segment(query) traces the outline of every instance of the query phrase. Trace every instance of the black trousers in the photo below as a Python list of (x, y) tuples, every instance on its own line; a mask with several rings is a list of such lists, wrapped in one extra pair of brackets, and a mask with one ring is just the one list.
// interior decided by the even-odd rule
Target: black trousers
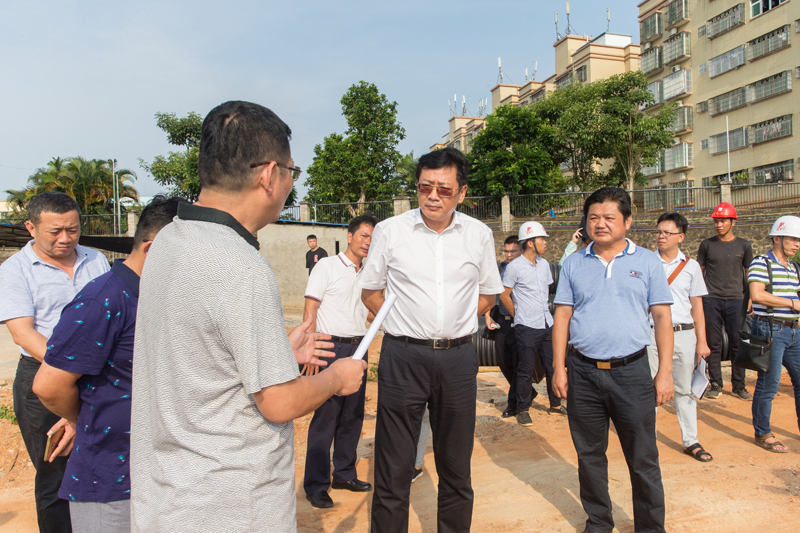
[[(721, 387), (723, 386), (723, 381), (721, 369), (722, 345), (722, 333), (723, 327), (728, 334), (730, 361), (734, 360), (738, 351), (739, 337), (739, 328), (741, 324), (743, 300), (723, 300), (715, 298), (703, 297), (703, 306), (705, 319), (707, 342), (711, 353), (707, 359), (709, 381)], [(745, 369), (731, 365), (731, 378), (733, 390), (738, 390), (745, 387)]]
[(39, 362), (31, 358), (21, 356), (13, 385), (13, 394), (14, 410), (29, 457), (36, 470), (34, 491), (39, 529), (41, 533), (72, 532), (68, 501), (58, 498), (58, 491), (61, 485), (67, 462), (67, 457), (59, 457), (51, 463), (44, 460), (44, 456), (48, 430), (61, 419), (46, 409), (32, 390), (33, 380), (40, 366)]
[(665, 504), (658, 455), (655, 426), (655, 393), (647, 356), (628, 365), (603, 370), (570, 352), (568, 359), (568, 415), (570, 431), (578, 457), (581, 502), (588, 516), (585, 529), (598, 533), (610, 533), (614, 527), (611, 501), (608, 489), (608, 462), (606, 454), (608, 445), (609, 419), (613, 421), (630, 473), (632, 488), (635, 532), (664, 532)]
[(439, 533), (465, 532), (470, 530), (473, 506), (470, 464), (474, 441), (478, 362), (472, 342), (449, 349), (437, 350), (384, 337), (378, 371), (379, 388), (375, 444), (375, 478), (371, 517), (371, 533), (408, 532), (409, 493), (420, 427), (426, 404), (429, 408), (436, 470), (439, 477), (437, 528)]
[(514, 327), (517, 343), (515, 354), (515, 378), (517, 393), (517, 410), (522, 411), (528, 411), (532, 403), (532, 388), (527, 386), (532, 383), (532, 379), (537, 356), (545, 369), (546, 385), (550, 407), (561, 407), (561, 401), (552, 388), (553, 366), (552, 328), (536, 329), (519, 324)]
[(516, 382), (514, 378), (514, 353), (516, 346), (515, 330), (511, 325), (513, 320), (507, 320), (501, 316), (499, 323), (500, 329), (495, 332), (495, 347), (496, 359), (499, 366), (504, 377), (509, 384), (508, 407), (515, 410), (517, 405), (516, 392)]
[[(347, 396), (332, 396), (316, 410), (309, 426), (304, 481), (304, 489), (307, 495), (329, 490), (331, 483), (331, 464), (330, 449), (333, 442), (333, 482), (342, 483), (356, 479), (357, 446), (360, 438), (364, 416), (366, 377), (365, 373), (360, 389), (354, 394)], [(337, 359), (351, 357), (359, 345), (336, 344), (333, 350), (335, 357), (328, 360), (328, 365)]]

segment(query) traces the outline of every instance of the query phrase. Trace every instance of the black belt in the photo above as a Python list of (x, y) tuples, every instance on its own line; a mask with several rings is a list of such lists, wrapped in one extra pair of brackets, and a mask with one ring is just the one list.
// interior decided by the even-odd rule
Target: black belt
[[(694, 328), (694, 324), (679, 324), (672, 327), (673, 331), (676, 332), (684, 330), (693, 330)], [(651, 329), (655, 328), (651, 325)]]
[(472, 335), (468, 335), (460, 338), (452, 339), (418, 339), (406, 336), (396, 336), (386, 333), (384, 336), (397, 341), (430, 347), (434, 349), (446, 349), (459, 346), (472, 341)]
[(331, 335), (330, 343), (331, 342), (343, 344), (360, 344), (360, 343), (364, 337), (363, 336), (355, 337), (339, 337)]
[(587, 357), (582, 354), (573, 348), (572, 350), (574, 354), (578, 356), (585, 361), (594, 365), (599, 369), (610, 369), (629, 364), (635, 362), (646, 354), (646, 348), (643, 348), (639, 351), (625, 357), (608, 360), (599, 360)]
[[(788, 320), (775, 318), (771, 318), (773, 323), (778, 324), (792, 328), (798, 327), (798, 320)], [(770, 321), (770, 317), (759, 315), (754, 315), (757, 320), (768, 323)]]

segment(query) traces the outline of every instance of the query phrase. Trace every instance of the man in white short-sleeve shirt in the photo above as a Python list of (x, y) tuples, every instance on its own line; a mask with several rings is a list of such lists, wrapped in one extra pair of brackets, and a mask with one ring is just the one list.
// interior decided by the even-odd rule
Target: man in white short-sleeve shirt
[[(655, 233), (658, 255), (664, 267), (674, 302), (671, 307), (671, 313), (674, 333), (673, 374), (675, 393), (674, 397), (676, 412), (681, 430), (684, 452), (701, 462), (712, 461), (712, 456), (698, 443), (696, 403), (691, 387), (692, 375), (701, 358), (706, 358), (710, 353), (706, 340), (702, 297), (708, 294), (698, 261), (686, 257), (679, 247), (685, 238), (689, 223), (683, 215), (672, 212), (662, 214), (658, 219)], [(658, 352), (651, 316), (651, 334), (653, 342), (648, 346), (648, 355), (652, 376), (656, 375), (659, 367)]]
[(341, 359), (316, 376), (299, 377), (297, 364), (321, 363), (318, 357), (329, 354), (325, 335), (305, 332), (311, 321), (307, 320), (287, 336), (276, 278), (253, 233), (277, 219), (297, 176), (289, 146), (290, 128), (271, 111), (253, 103), (232, 101), (214, 108), (203, 121), (198, 170), (202, 188), (196, 204), (181, 204), (176, 219), (155, 237), (142, 273), (134, 352), (131, 434), (131, 525), (133, 531), (247, 531), (296, 532), (293, 438), (293, 419), (313, 410), (334, 394), (349, 395), (361, 386), (365, 362)]
[(374, 232), (368, 261), (359, 279), (364, 303), (371, 312), (377, 313), (384, 301), (383, 290), (397, 295), (397, 302), (382, 325), (385, 331), (378, 371), (379, 397), (375, 444), (375, 484), (371, 521), (374, 532), (405, 532), (408, 528), (409, 490), (414, 468), (416, 446), (425, 406), (429, 406), (438, 478), (438, 530), (443, 531), (468, 531), (471, 525), (473, 494), (470, 478), (470, 463), (474, 436), (478, 362), (471, 339), (478, 326), (478, 316), (488, 311), (503, 288), (495, 261), (495, 250), (492, 231), (484, 224), (455, 210), (466, 195), (468, 164), (463, 154), (454, 148), (446, 148), (421, 156), (416, 171), (419, 208), (379, 223)]
[[(367, 330), (368, 310), (360, 299), (361, 291), (357, 284), (358, 274), (368, 253), (372, 234), (377, 220), (368, 214), (353, 218), (348, 227), (347, 249), (335, 256), (321, 259), (311, 272), (305, 293), (305, 317), (312, 316), (312, 325), (306, 330), (330, 334), (335, 359), (352, 357)], [(357, 393), (347, 396), (333, 396), (317, 408), (309, 425), (304, 480), (304, 490), (311, 505), (318, 508), (328, 508), (334, 505), (328, 493), (329, 488), (365, 492), (371, 489), (370, 483), (358, 480), (356, 470), (357, 448), (363, 424), (366, 381), (366, 372), (362, 384)], [(318, 367), (314, 365), (305, 365), (303, 374), (315, 375)], [(331, 486), (331, 447), (333, 443), (333, 483)]]

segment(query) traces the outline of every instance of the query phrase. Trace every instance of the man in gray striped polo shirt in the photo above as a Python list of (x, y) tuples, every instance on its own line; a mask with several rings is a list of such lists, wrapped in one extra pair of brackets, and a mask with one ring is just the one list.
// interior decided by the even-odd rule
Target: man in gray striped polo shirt
[(783, 216), (776, 220), (770, 233), (773, 247), (766, 255), (755, 258), (750, 264), (748, 278), (754, 313), (752, 334), (772, 338), (770, 368), (768, 373), (759, 372), (753, 399), (752, 412), (756, 443), (768, 451), (786, 454), (787, 448), (771, 433), (770, 420), (773, 399), (779, 388), (782, 366), (786, 367), (793, 384), (796, 410), (800, 424), (800, 330), (797, 325), (800, 314), (800, 302), (797, 297), (800, 286), (797, 266), (789, 260), (800, 250), (800, 218), (793, 216)]

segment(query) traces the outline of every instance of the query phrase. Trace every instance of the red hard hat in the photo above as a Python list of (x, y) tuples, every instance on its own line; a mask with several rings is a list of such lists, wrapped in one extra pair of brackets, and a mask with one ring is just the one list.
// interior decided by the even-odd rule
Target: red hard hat
[(711, 215), (712, 218), (725, 218), (738, 219), (737, 214), (735, 207), (731, 204), (727, 202), (722, 202), (716, 207)]

